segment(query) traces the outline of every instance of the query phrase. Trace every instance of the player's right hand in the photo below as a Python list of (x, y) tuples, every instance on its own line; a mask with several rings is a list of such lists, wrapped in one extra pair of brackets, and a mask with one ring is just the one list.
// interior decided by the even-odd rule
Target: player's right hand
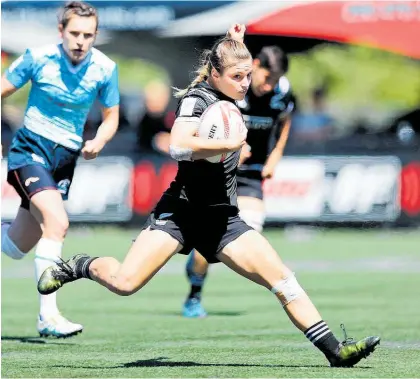
[(238, 41), (243, 42), (246, 28), (244, 24), (240, 24), (234, 23), (229, 29), (227, 33), (227, 37), (234, 39)]
[(226, 140), (227, 146), (227, 150), (230, 152), (235, 152), (239, 150), (246, 144), (247, 130), (244, 130), (246, 131), (234, 137), (230, 138)]
[(95, 159), (103, 148), (105, 144), (105, 142), (98, 138), (93, 138), (95, 139), (86, 141), (84, 146), (81, 152), (85, 160), (88, 160)]

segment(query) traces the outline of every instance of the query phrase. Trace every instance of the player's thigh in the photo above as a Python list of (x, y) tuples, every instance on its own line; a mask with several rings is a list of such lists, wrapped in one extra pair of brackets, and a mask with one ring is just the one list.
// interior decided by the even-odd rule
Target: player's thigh
[(239, 274), (269, 289), (271, 289), (278, 281), (283, 279), (290, 274), (290, 270), (285, 266), (277, 253), (268, 241), (259, 233), (251, 229), (237, 238), (224, 247), (216, 257), (222, 262)]
[(8, 230), (8, 234), (11, 239), (22, 252), (29, 252), (37, 243), (41, 237), (42, 233), (42, 230), (39, 223), (35, 218), (29, 211), (30, 210), (20, 207), (18, 211), (17, 216), (11, 224)]
[(131, 247), (119, 269), (117, 275), (120, 281), (127, 282), (129, 286), (134, 292), (138, 290), (148, 282), (166, 263), (171, 257), (182, 250), (183, 246), (179, 241), (164, 231), (160, 230), (150, 230), (150, 228), (145, 228), (139, 235)]
[(30, 210), (34, 216), (41, 224), (44, 232), (47, 231), (55, 231), (59, 234), (66, 232), (69, 225), (68, 217), (61, 194), (57, 189), (45, 189), (38, 192), (31, 197)]
[(68, 225), (68, 219), (65, 211), (61, 193), (56, 188), (56, 183), (48, 169), (41, 165), (36, 164), (32, 164), (8, 171), (8, 182), (15, 188), (22, 200), (22, 206), (30, 211), (35, 218), (44, 228), (50, 225)]
[(129, 252), (118, 270), (117, 276), (123, 286), (135, 291), (139, 289), (153, 277), (158, 270), (176, 253), (187, 253), (187, 250), (191, 252), (186, 234), (184, 224), (189, 219), (185, 209), (181, 207), (178, 202), (169, 197), (163, 197), (157, 204), (145, 223), (141, 232), (131, 247)]

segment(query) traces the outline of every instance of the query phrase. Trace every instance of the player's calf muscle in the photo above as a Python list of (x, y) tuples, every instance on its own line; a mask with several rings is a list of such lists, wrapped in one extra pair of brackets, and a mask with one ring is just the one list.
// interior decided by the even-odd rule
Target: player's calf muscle
[(125, 272), (121, 263), (114, 258), (110, 257), (102, 257), (93, 261), (89, 268), (91, 278), (106, 287), (112, 292), (121, 296), (128, 296), (133, 294), (139, 290), (145, 283), (139, 282), (139, 279)]

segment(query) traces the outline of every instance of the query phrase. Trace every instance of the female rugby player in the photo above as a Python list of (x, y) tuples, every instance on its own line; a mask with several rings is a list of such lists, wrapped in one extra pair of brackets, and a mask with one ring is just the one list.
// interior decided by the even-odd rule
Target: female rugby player
[[(289, 63), (287, 55), (277, 46), (267, 46), (262, 49), (253, 62), (252, 78), (250, 88), (245, 98), (237, 103), (241, 111), (248, 130), (247, 139), (247, 146), (243, 149), (237, 173), (237, 191), (240, 216), (246, 223), (258, 232), (262, 231), (265, 218), (265, 213), (262, 188), (264, 179), (271, 178), (284, 150), (291, 126), (291, 113), (295, 107), (294, 100), (288, 79), (284, 75), (288, 72)], [(207, 315), (201, 303), (201, 295), (204, 282), (208, 272), (209, 264), (198, 251), (194, 250), (189, 255), (186, 266), (186, 272), (190, 285), (190, 291), (183, 305), (183, 316), (193, 318), (201, 318)], [(244, 36), (229, 29), (228, 35), (232, 35), (242, 42)]]

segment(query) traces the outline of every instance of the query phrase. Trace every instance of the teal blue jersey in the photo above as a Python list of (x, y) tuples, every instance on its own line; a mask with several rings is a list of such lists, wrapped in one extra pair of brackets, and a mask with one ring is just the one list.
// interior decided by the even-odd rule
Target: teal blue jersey
[(29, 49), (10, 66), (6, 73), (7, 79), (18, 89), (30, 80), (32, 84), (24, 119), (24, 127), (35, 133), (56, 143), (73, 150), (78, 150), (82, 147), (84, 126), (90, 109), (97, 97), (105, 108), (112, 107), (119, 104), (118, 76), (116, 63), (94, 47), (82, 62), (75, 66), (70, 61), (65, 53), (61, 44)]

